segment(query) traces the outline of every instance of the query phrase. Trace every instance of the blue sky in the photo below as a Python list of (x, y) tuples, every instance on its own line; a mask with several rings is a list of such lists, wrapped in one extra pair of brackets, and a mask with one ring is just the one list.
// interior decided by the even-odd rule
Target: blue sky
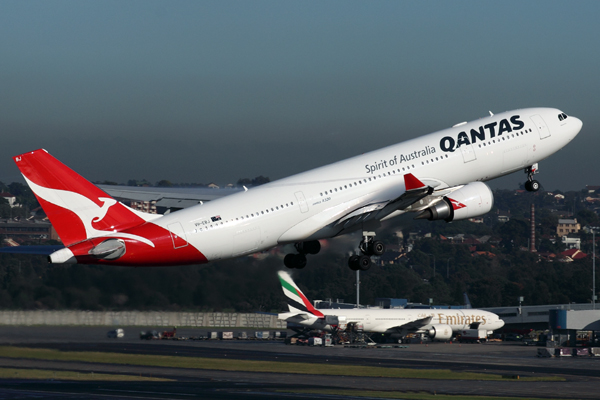
[[(599, 134), (600, 40), (600, 2), (518, 1), (145, 1), (0, 1), (0, 127), (3, 139), (0, 148), (0, 181), (9, 182), (20, 178), (11, 156), (42, 147), (90, 180), (124, 181), (129, 179), (168, 180), (175, 182), (235, 182), (238, 178), (264, 175), (275, 179), (477, 118), (489, 113), (534, 106), (556, 107), (583, 120), (584, 128), (572, 144), (540, 165), (539, 179), (546, 189), (577, 190), (587, 184), (600, 185)], [(516, 188), (526, 175), (517, 173), (492, 182), (493, 187)]]

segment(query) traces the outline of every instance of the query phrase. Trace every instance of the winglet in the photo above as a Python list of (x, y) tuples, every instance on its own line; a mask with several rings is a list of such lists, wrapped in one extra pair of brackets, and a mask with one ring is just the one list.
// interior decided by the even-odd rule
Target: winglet
[(404, 178), (406, 191), (425, 188), (427, 186), (417, 178), (411, 173), (409, 173), (404, 175)]

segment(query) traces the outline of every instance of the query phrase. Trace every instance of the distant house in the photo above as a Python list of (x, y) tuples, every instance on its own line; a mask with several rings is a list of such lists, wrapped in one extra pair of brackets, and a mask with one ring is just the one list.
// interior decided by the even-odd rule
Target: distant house
[(487, 251), (476, 251), (471, 254), (474, 257), (483, 256), (489, 258), (495, 258), (496, 256), (495, 254)]
[(40, 221), (36, 220), (18, 221), (11, 219), (2, 219), (0, 222), (0, 235), (5, 238), (10, 238), (17, 241), (22, 240), (29, 240), (44, 241), (50, 239), (59, 241), (60, 239), (50, 222)]
[(153, 214), (157, 214), (157, 208), (156, 204), (157, 202), (153, 200), (154, 201), (133, 201), (130, 203), (130, 207), (136, 210), (138, 210), (147, 213)]
[(577, 233), (580, 231), (581, 227), (577, 220), (578, 219), (558, 219), (557, 234), (560, 237), (568, 235), (570, 233)]
[(559, 254), (559, 261), (564, 262), (572, 262), (575, 260), (577, 260), (585, 258), (588, 256), (587, 254), (582, 252), (578, 249), (569, 249)]
[(500, 222), (504, 223), (509, 221), (510, 219), (510, 211), (504, 211), (498, 210), (497, 218), (498, 222)]
[(598, 186), (586, 185), (586, 189), (588, 192), (589, 193), (594, 193), (600, 191), (600, 186)]
[(217, 189), (220, 187), (214, 183), (210, 183), (206, 186), (209, 188), (213, 189)]
[(0, 197), (4, 198), (7, 201), (11, 208), (18, 207), (20, 207), (20, 205), (16, 203), (16, 196), (6, 192), (2, 192), (1, 194), (0, 192)]
[(557, 257), (555, 253), (549, 252), (538, 252), (538, 256), (545, 260), (549, 262), (553, 262)]
[(562, 236), (561, 240), (564, 245), (565, 245), (567, 249), (580, 249), (581, 243), (581, 238), (573, 234), (569, 234), (569, 235)]

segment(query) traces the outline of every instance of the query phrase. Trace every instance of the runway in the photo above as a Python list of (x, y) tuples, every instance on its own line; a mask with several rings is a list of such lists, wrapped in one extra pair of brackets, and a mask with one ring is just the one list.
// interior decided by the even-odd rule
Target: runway
[[(454, 371), (471, 371), (524, 377), (557, 376), (565, 378), (564, 382), (537, 382), (384, 378), (380, 377), (311, 375), (287, 373), (238, 372), (186, 368), (104, 364), (92, 362), (19, 359), (0, 357), (0, 367), (104, 373), (173, 379), (173, 382), (113, 382), (23, 381), (7, 379), (0, 380), (0, 399), (36, 397), (40, 398), (188, 398), (221, 399), (274, 397), (307, 399), (336, 398), (335, 392), (343, 390), (372, 390), (402, 392), (424, 391), (430, 393), (460, 395), (496, 395), (541, 398), (597, 398), (600, 379), (600, 357), (536, 358), (537, 348), (508, 343), (468, 344), (449, 344), (443, 343), (413, 344), (406, 348), (378, 348), (362, 349), (337, 346), (333, 348), (293, 346), (274, 341), (142, 341), (138, 338), (139, 328), (125, 328), (126, 336), (121, 339), (107, 339), (105, 327), (0, 327), (0, 345), (57, 349), (65, 351), (88, 351), (130, 354), (173, 355), (183, 357), (195, 357), (276, 362), (290, 362), (420, 369), (450, 369)], [(198, 336), (198, 330), (187, 330), (177, 330), (180, 336)], [(315, 390), (321, 394), (306, 393), (286, 394), (309, 389)], [(350, 398), (345, 393), (338, 398)]]

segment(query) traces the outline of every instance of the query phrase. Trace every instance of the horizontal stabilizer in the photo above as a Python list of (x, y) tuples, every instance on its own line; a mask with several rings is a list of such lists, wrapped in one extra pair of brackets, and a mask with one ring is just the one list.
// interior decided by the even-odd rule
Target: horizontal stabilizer
[(32, 245), (30, 246), (26, 245), (23, 246), (18, 246), (4, 247), (0, 248), (0, 253), (13, 254), (22, 254), (43, 255), (47, 256), (65, 247), (62, 245)]
[(307, 320), (315, 316), (304, 313), (288, 312), (286, 313), (282, 313), (278, 314), (278, 319), (281, 320), (285, 320), (294, 319), (298, 320), (299, 319), (303, 320)]

